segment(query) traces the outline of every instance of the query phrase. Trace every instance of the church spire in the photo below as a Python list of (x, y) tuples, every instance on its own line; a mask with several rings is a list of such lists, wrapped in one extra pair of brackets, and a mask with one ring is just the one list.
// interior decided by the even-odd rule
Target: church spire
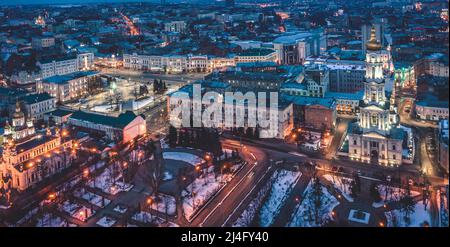
[(370, 37), (366, 45), (367, 49), (372, 51), (376, 51), (381, 49), (381, 45), (379, 41), (377, 40), (376, 35), (376, 30), (374, 26), (372, 26), (371, 31)]

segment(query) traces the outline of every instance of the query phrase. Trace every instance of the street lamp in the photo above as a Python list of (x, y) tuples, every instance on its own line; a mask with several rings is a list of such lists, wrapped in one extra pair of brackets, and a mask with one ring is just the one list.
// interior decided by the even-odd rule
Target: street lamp
[(86, 167), (83, 171), (83, 175), (86, 179), (89, 175), (89, 169), (87, 168)]
[(57, 195), (55, 195), (57, 194), (53, 192), (51, 193), (47, 196), (48, 201), (49, 200), (50, 201), (54, 201), (55, 200)]

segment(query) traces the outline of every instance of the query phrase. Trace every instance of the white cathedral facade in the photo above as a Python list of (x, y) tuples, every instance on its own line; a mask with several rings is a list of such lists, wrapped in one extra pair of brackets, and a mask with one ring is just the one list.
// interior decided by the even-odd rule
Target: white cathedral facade
[(386, 82), (387, 78), (384, 73), (383, 64), (383, 58), (385, 51), (381, 49), (381, 44), (376, 40), (374, 28), (372, 30), (371, 37), (367, 44), (366, 63), (366, 72), (364, 86), (364, 95), (360, 105), (360, 112), (358, 116), (358, 121), (350, 124), (347, 131), (348, 151), (348, 157), (353, 160), (357, 160), (363, 162), (395, 167), (402, 164), (405, 156), (405, 149), (411, 148), (410, 138), (405, 128), (399, 126), (399, 119), (396, 111), (395, 102), (395, 88), (393, 88), (389, 100), (386, 95)]

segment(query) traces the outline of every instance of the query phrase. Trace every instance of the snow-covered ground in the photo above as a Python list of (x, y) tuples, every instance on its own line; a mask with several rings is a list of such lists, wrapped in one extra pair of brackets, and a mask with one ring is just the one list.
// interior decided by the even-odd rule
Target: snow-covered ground
[(240, 168), (244, 164), (240, 163), (236, 163), (230, 168), (229, 168), (232, 173), (228, 173), (222, 174), (214, 172), (214, 167), (212, 166), (205, 170), (201, 176), (197, 178), (188, 186), (182, 191), (183, 203), (183, 211), (187, 219), (190, 219), (195, 212), (199, 209), (217, 192), (230, 181), (233, 177), (233, 173)]
[(71, 202), (67, 200), (63, 202), (63, 204), (59, 206), (61, 210), (67, 213), (72, 217), (81, 221), (85, 221), (95, 214), (95, 211), (80, 205), (76, 203)]
[(82, 206), (82, 207), (78, 209), (75, 213), (71, 215), (72, 217), (77, 219), (81, 221), (86, 221), (96, 213), (95, 211), (85, 207), (86, 206)]
[(163, 173), (162, 180), (164, 181), (168, 181), (173, 179), (174, 178), (173, 174), (169, 171), (164, 171)]
[(170, 148), (169, 147), (168, 142), (167, 144), (164, 138), (161, 139), (160, 140), (161, 148), (164, 149)]
[(205, 160), (196, 155), (190, 153), (182, 152), (163, 152), (163, 159), (167, 159), (183, 161), (195, 166), (195, 165), (199, 165), (206, 161)]
[(182, 191), (183, 201), (183, 211), (186, 218), (190, 219), (196, 210), (202, 207), (208, 200), (212, 196), (224, 186), (225, 186), (225, 182), (229, 181), (231, 178), (231, 174), (218, 175), (216, 176), (214, 172), (210, 172), (205, 175), (203, 175), (195, 179), (186, 189)]
[[(380, 183), (377, 187), (379, 192), (382, 199), (382, 202), (399, 201), (402, 195), (402, 194), (406, 193), (406, 190), (401, 188), (389, 186), (381, 184)], [(411, 196), (414, 197), (420, 195), (420, 192), (415, 191), (411, 190)]]
[(125, 214), (123, 213), (127, 212), (128, 208), (126, 206), (122, 205), (118, 205), (113, 209), (116, 213), (117, 212), (121, 214)]
[[(143, 223), (149, 223), (154, 224), (158, 226), (171, 227), (178, 227), (178, 225), (172, 222), (168, 221), (165, 220), (157, 216), (153, 215), (150, 213), (145, 211), (141, 211), (141, 212), (134, 214), (132, 217), (133, 220)], [(131, 225), (129, 226), (133, 226), (135, 225)]]
[(103, 208), (108, 205), (111, 201), (108, 199), (94, 193), (87, 191), (83, 188), (81, 188), (74, 191), (74, 196), (85, 200), (92, 204), (97, 206), (101, 208)]
[(439, 191), (436, 196), (437, 198), (437, 202), (439, 210), (439, 226), (442, 227), (448, 227), (449, 225), (449, 208), (448, 199), (446, 195), (446, 193), (442, 193)]
[(68, 222), (60, 217), (54, 215), (50, 213), (46, 213), (37, 219), (37, 222), (36, 227), (72, 227), (76, 226), (76, 225), (68, 223)]
[(333, 184), (334, 188), (338, 190), (347, 201), (352, 202), (355, 200), (350, 196), (350, 184), (352, 180), (352, 179), (344, 177), (334, 175), (326, 174), (327, 175), (323, 175), (323, 176), (325, 179)]
[(125, 183), (123, 183), (120, 179), (120, 177), (116, 177), (115, 180), (115, 186), (114, 184), (114, 180), (113, 178), (111, 169), (105, 169), (101, 174), (88, 182), (88, 186), (92, 188), (98, 188), (104, 192), (108, 194), (115, 195), (120, 192), (125, 191), (130, 191), (133, 186), (133, 185)]
[(293, 227), (315, 227), (320, 226), (327, 221), (332, 218), (332, 212), (335, 207), (339, 205), (339, 201), (326, 189), (326, 187), (322, 186), (322, 204), (318, 211), (318, 220), (316, 224), (315, 215), (314, 197), (312, 184), (311, 180), (304, 193), (302, 202), (297, 206), (291, 218), (292, 218), (290, 223), (288, 223), (288, 226)]
[(275, 180), (272, 186), (271, 191), (268, 198), (264, 203), (260, 211), (260, 226), (266, 227), (271, 225), (279, 212), (290, 192), (300, 177), (302, 172), (297, 172), (285, 170), (278, 170), (272, 175), (275, 179)]
[(270, 190), (272, 186), (272, 180), (269, 180), (264, 186), (261, 190), (259, 190), (256, 196), (249, 204), (244, 211), (240, 216), (234, 223), (232, 226), (235, 227), (248, 227), (253, 221), (259, 208), (261, 205), (265, 197), (268, 193)]
[(145, 211), (141, 211), (141, 212), (134, 214), (132, 217), (133, 220), (143, 223), (153, 223), (158, 224), (163, 222), (159, 217), (155, 216), (150, 213)]
[(111, 227), (117, 222), (114, 218), (107, 216), (105, 216), (100, 219), (100, 220), (96, 222), (96, 224), (102, 227)]
[(410, 224), (408, 225), (405, 221), (405, 212), (398, 209), (386, 212), (385, 213), (387, 220), (387, 227), (419, 227), (423, 226), (424, 221), (429, 225), (431, 225), (430, 205), (429, 204), (426, 211), (422, 201), (416, 203), (414, 212), (410, 216)]
[(77, 209), (81, 207), (79, 204), (78, 204), (67, 200), (63, 202), (61, 206), (60, 204), (60, 210), (61, 210), (71, 215), (73, 215), (77, 210)]
[(169, 215), (175, 215), (176, 211), (176, 201), (174, 197), (169, 195), (161, 194), (162, 193), (158, 194), (159, 200), (156, 200), (154, 196), (152, 196), (153, 202), (151, 206), (152, 209), (163, 213), (167, 213)]

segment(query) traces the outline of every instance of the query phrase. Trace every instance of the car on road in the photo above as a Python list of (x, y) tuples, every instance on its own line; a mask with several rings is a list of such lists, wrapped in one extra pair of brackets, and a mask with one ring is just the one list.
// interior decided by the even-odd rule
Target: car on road
[(337, 172), (338, 168), (335, 166), (333, 166), (331, 170), (334, 172)]
[(337, 172), (344, 173), (344, 168), (343, 167), (339, 167), (337, 171)]
[(250, 178), (252, 178), (254, 176), (255, 172), (253, 171), (251, 171), (247, 177)]

